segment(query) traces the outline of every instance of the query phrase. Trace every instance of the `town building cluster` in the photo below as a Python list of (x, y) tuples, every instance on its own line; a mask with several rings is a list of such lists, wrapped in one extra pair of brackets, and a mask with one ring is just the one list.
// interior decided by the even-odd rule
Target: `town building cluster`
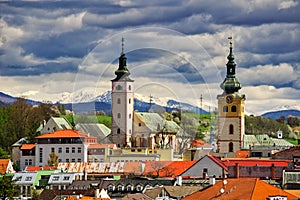
[[(118, 68), (115, 72), (116, 77), (112, 81), (112, 124), (111, 129), (102, 124), (92, 123), (80, 123), (73, 127), (65, 118), (52, 117), (39, 128), (40, 136), (35, 137), (35, 143), (31, 144), (23, 137), (12, 146), (12, 159), (0, 159), (0, 174), (5, 175), (11, 175), (16, 184), (20, 186), (21, 198), (30, 198), (34, 190), (39, 191), (41, 199), (134, 199), (237, 199), (292, 200), (300, 198), (300, 146), (295, 146), (282, 139), (282, 133), (278, 132), (277, 138), (272, 138), (267, 135), (246, 135), (244, 125), (245, 115), (244, 110), (246, 97), (238, 91), (242, 88), (236, 76), (236, 64), (234, 60), (232, 41), (230, 44), (226, 77), (221, 84), (222, 94), (217, 96), (218, 104), (218, 130), (216, 139), (212, 139), (209, 143), (191, 138), (187, 132), (175, 122), (167, 120), (157, 113), (153, 112), (139, 112), (134, 110), (134, 81), (129, 77), (130, 73), (127, 67), (127, 59), (124, 52), (124, 44), (122, 39), (122, 47)], [(12, 163), (17, 163), (21, 171), (15, 172)]]

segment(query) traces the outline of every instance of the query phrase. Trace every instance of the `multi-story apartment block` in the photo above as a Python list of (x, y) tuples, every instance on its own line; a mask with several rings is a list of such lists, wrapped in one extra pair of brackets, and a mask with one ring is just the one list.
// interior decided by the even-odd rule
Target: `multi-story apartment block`
[(60, 130), (51, 133), (47, 133), (40, 136), (36, 137), (35, 152), (35, 160), (34, 162), (36, 166), (43, 166), (48, 165), (49, 155), (54, 152), (58, 157), (58, 162), (87, 162), (88, 160), (87, 154), (89, 144), (97, 143), (96, 137), (87, 135), (85, 133), (81, 133), (74, 130)]

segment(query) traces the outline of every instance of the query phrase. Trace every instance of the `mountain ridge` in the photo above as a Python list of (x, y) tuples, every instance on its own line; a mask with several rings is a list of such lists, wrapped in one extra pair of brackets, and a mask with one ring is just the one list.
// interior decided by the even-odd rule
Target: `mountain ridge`
[[(61, 104), (65, 105), (66, 109), (71, 110), (76, 110), (80, 113), (94, 111), (103, 111), (108, 114), (112, 113), (111, 112), (111, 91), (108, 90), (101, 95), (94, 97), (90, 93), (86, 92), (80, 91), (75, 96), (69, 93), (63, 93), (64, 98), (61, 99), (55, 103), (50, 104), (56, 105)], [(145, 98), (138, 94), (134, 100), (134, 109), (143, 112), (145, 112), (151, 109), (155, 111), (163, 109), (169, 112), (173, 110), (179, 110), (191, 112), (204, 114), (208, 113), (207, 111), (191, 104), (170, 99), (162, 101), (158, 98), (153, 98), (153, 101), (151, 103), (144, 100)], [(277, 119), (282, 116), (286, 118), (289, 116), (300, 116), (300, 110), (297, 105), (282, 105), (282, 106), (274, 108), (260, 115), (264, 117), (273, 119)], [(0, 92), (0, 104), (10, 104), (17, 100), (20, 97), (14, 97), (10, 95)], [(25, 99), (28, 104), (33, 105), (38, 105), (42, 103), (41, 101), (36, 101), (28, 99)], [(66, 102), (67, 101), (75, 100), (78, 102), (72, 103)], [(164, 103), (166, 105), (160, 105)]]

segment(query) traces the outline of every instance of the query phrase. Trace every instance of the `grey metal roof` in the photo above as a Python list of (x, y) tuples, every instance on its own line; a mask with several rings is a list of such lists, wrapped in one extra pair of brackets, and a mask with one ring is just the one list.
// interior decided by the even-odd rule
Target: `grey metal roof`
[(244, 143), (244, 147), (245, 149), (249, 149), (249, 146), (255, 146), (260, 145), (260, 144), (256, 138), (255, 135), (244, 135), (243, 139)]
[(35, 181), (37, 177), (37, 172), (18, 172), (16, 173), (15, 173), (12, 180), (15, 180), (17, 185), (34, 185)]
[(51, 117), (55, 123), (56, 123), (60, 130), (63, 130), (72, 129), (72, 127), (68, 121), (64, 118), (60, 117)]
[(164, 119), (157, 113), (139, 112), (135, 112), (136, 117), (137, 117), (142, 121), (143, 121), (148, 128), (153, 132), (157, 132), (162, 131), (170, 133), (176, 133), (177, 136), (183, 136), (187, 134), (177, 123), (173, 121), (169, 121)]
[(288, 146), (286, 147), (294, 146), (294, 145), (283, 139), (274, 138), (270, 138), (275, 144), (275, 146)]
[(81, 132), (87, 133), (98, 138), (98, 142), (101, 143), (102, 143), (102, 140), (108, 136), (111, 132), (111, 129), (110, 129), (103, 124), (95, 123), (78, 123), (75, 127), (75, 129)]

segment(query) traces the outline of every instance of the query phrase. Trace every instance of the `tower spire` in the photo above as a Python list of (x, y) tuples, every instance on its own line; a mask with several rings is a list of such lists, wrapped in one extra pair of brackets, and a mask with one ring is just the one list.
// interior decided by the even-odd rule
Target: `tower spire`
[(221, 83), (221, 88), (223, 89), (226, 94), (235, 93), (233, 92), (238, 92), (239, 89), (241, 89), (241, 85), (235, 76), (236, 64), (234, 60), (233, 49), (233, 47), (232, 36), (228, 37), (229, 41), (229, 54), (227, 57), (228, 61), (226, 65), (227, 67), (227, 72), (226, 77), (222, 84)]
[(114, 80), (118, 81), (118, 80), (122, 79), (123, 80), (127, 79), (130, 80), (129, 76), (130, 74), (130, 73), (126, 66), (127, 66), (126, 61), (127, 59), (124, 52), (124, 42), (125, 40), (122, 36), (121, 45), (121, 54), (119, 58), (119, 66), (117, 70), (116, 69), (115, 73), (117, 76)]
[(230, 50), (228, 57), (227, 55), (228, 63), (226, 64), (227, 68), (227, 77), (235, 77), (235, 72), (236, 64), (234, 60), (233, 50), (232, 37), (231, 35), (229, 38), (228, 36), (230, 48)]

